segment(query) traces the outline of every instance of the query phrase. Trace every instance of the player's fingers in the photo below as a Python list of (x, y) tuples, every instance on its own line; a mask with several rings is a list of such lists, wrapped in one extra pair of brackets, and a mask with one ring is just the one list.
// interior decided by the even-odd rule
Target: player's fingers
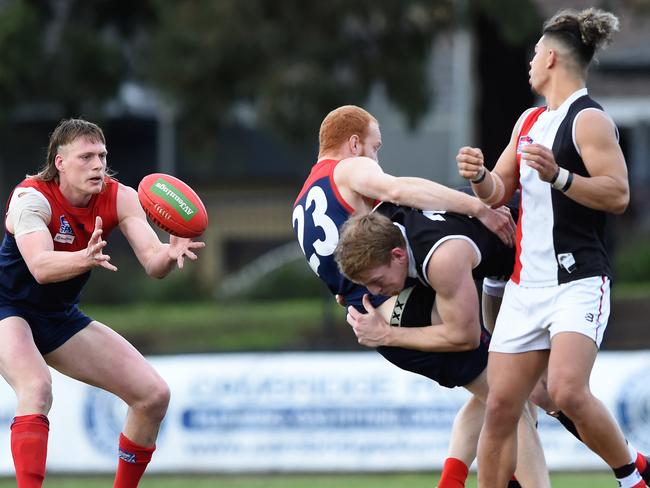
[(351, 306), (349, 306), (348, 309), (348, 316), (349, 316), (356, 320), (359, 317), (360, 313), (355, 307)]
[(96, 216), (95, 223), (95, 230), (100, 229), (102, 229), (102, 225), (103, 225), (102, 219), (100, 216)]
[(104, 254), (100, 252), (93, 256), (94, 261), (97, 266), (105, 267), (107, 269), (114, 270), (118, 270), (115, 266), (110, 263), (110, 259), (111, 259), (110, 255)]
[(368, 294), (364, 294), (362, 298), (362, 302), (364, 307), (368, 313), (371, 313), (371, 311), (374, 311), (374, 307), (372, 305)]
[(186, 257), (192, 260), (197, 260), (198, 258), (198, 256), (194, 253), (188, 250), (187, 249), (184, 253), (185, 257)]
[(505, 237), (504, 243), (510, 247), (514, 246), (514, 229), (515, 231), (514, 221), (509, 213), (506, 215), (504, 215), (504, 222), (503, 229)]
[(89, 238), (89, 243), (94, 243), (100, 240), (103, 232), (101, 228), (99, 229), (96, 228), (91, 235), (90, 240)]
[(503, 243), (509, 247), (513, 247), (512, 246), (514, 242), (514, 237), (511, 226), (509, 225), (507, 221), (504, 221), (502, 226), (500, 228), (498, 234)]
[(184, 256), (185, 255), (181, 254), (177, 257), (177, 267), (180, 269), (182, 269), (184, 265)]
[(466, 146), (459, 148), (458, 156), (469, 156), (480, 157), (482, 156), (482, 152), (479, 148), (475, 148), (467, 146)]
[(191, 241), (188, 245), (189, 248), (195, 249), (204, 248), (205, 246), (205, 242), (199, 241)]
[(505, 229), (501, 228), (498, 232), (497, 234), (499, 238), (503, 243), (509, 247), (511, 246), (510, 237), (509, 239), (509, 234)]
[(107, 261), (102, 261), (100, 264), (100, 266), (111, 271), (117, 271), (118, 268)]
[[(356, 321), (349, 312), (348, 313), (346, 316), (346, 322), (354, 329), (356, 322)], [(356, 331), (355, 332), (356, 334)]]

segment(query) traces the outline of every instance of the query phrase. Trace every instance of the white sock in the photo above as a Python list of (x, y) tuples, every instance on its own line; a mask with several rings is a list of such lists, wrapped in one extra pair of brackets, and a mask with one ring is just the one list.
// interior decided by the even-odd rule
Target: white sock
[(616, 478), (619, 483), (620, 488), (632, 488), (636, 486), (642, 481), (642, 479), (637, 469), (631, 474), (622, 479)]

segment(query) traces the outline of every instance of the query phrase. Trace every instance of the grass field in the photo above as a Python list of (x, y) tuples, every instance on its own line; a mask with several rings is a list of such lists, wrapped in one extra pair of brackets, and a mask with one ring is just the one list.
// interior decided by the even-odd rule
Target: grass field
[[(322, 350), (366, 350), (357, 344), (354, 336), (345, 320), (345, 311), (329, 297), (307, 299), (265, 300), (246, 302), (191, 302), (106, 305), (82, 305), (82, 309), (91, 316), (105, 323), (126, 337), (145, 355), (160, 354), (250, 351)], [(637, 310), (640, 317), (646, 313), (646, 308), (637, 308), (640, 301), (650, 302), (650, 286), (646, 283), (618, 285), (614, 291), (614, 295), (631, 302), (622, 301), (627, 310)], [(627, 336), (638, 342), (638, 336), (628, 331)]]
[[(166, 476), (162, 477), (146, 476), (140, 484), (140, 488), (407, 488), (433, 488), (437, 475), (421, 473), (415, 474), (337, 475), (277, 475), (255, 476)], [(603, 488), (616, 486), (616, 482), (610, 473), (566, 473), (553, 475), (551, 479), (553, 488)], [(112, 478), (104, 477), (73, 477), (49, 476), (43, 485), (49, 488), (106, 488), (112, 486)], [(0, 488), (16, 487), (14, 479), (0, 478)], [(466, 488), (476, 488), (476, 476), (471, 476), (466, 484)]]
[(83, 311), (96, 319), (105, 323), (126, 337), (144, 354), (162, 354), (249, 351), (306, 350), (318, 348), (337, 348), (341, 341), (357, 345), (345, 321), (344, 309), (336, 304), (334, 300), (304, 299), (296, 300), (218, 303), (212, 302), (194, 302), (159, 304), (129, 304), (118, 306), (83, 305)]

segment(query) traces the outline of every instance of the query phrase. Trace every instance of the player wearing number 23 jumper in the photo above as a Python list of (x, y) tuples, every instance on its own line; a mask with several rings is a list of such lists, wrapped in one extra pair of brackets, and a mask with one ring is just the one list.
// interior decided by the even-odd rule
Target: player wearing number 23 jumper
[[(370, 211), (377, 201), (386, 201), (421, 209), (449, 210), (477, 217), (486, 227), (496, 234), (507, 244), (512, 245), (514, 241), (514, 223), (511, 217), (490, 209), (473, 197), (428, 180), (412, 177), (395, 177), (383, 172), (378, 162), (378, 152), (382, 142), (378, 122), (371, 114), (359, 107), (353, 106), (342, 106), (330, 112), (322, 122), (319, 137), (320, 146), (318, 158), (294, 203), (292, 221), (296, 237), (312, 269), (327, 285), (332, 294), (342, 296), (347, 304), (363, 310), (362, 299), (366, 289), (349, 281), (339, 273), (333, 255), (339, 239), (339, 229), (352, 213)], [(372, 306), (377, 306), (385, 301), (386, 297), (371, 297)]]

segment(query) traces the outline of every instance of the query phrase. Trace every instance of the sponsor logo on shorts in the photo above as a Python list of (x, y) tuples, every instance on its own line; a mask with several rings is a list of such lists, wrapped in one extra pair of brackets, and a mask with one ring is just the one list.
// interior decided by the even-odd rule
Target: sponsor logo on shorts
[(196, 213), (197, 209), (189, 199), (187, 199), (183, 193), (175, 187), (160, 177), (154, 184), (151, 189), (153, 193), (161, 197), (174, 208), (185, 221), (189, 221)]

